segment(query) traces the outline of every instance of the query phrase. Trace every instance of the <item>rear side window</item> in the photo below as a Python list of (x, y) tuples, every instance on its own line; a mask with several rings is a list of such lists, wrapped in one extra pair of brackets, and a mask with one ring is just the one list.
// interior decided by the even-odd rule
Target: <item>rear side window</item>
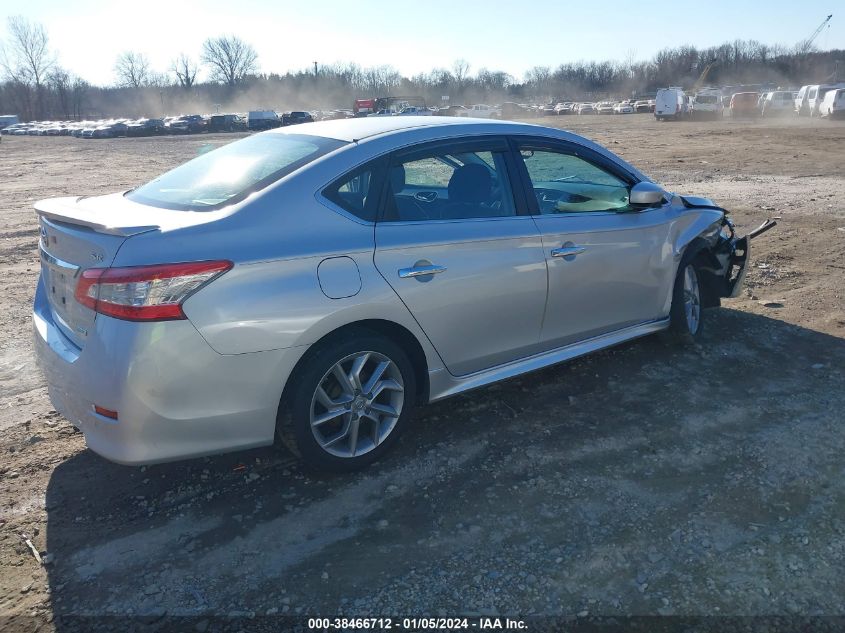
[(516, 215), (504, 151), (490, 150), (482, 143), (468, 142), (398, 158), (391, 164), (387, 178), (385, 208), (381, 219), (386, 222), (397, 221), (417, 222), (424, 221), (477, 219), (507, 217)]
[(198, 157), (127, 193), (128, 198), (139, 203), (167, 209), (190, 211), (203, 211), (214, 210), (239, 201), (321, 156), (344, 145), (342, 141), (306, 135), (260, 134), (228, 144)]
[(377, 215), (378, 205), (382, 187), (383, 170), (381, 166), (384, 161), (373, 161), (340, 178), (323, 190), (323, 196), (347, 212), (365, 221), (374, 222)]

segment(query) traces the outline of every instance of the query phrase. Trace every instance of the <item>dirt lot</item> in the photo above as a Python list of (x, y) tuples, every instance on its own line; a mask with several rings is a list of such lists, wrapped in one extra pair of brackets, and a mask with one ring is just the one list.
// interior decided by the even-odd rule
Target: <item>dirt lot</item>
[[(29, 313), (38, 271), (37, 228), (31, 204), (40, 197), (113, 192), (140, 182), (232, 136), (101, 140), (3, 137), (0, 147), (0, 297), (0, 482), (0, 630), (75, 630), (66, 615), (212, 616), (281, 614), (366, 615), (544, 614), (549, 615), (845, 615), (845, 274), (845, 123), (794, 121), (657, 124), (650, 115), (547, 118), (605, 144), (675, 191), (711, 196), (728, 208), (743, 231), (776, 216), (780, 225), (754, 244), (746, 294), (709, 313), (703, 345), (676, 349), (657, 336), (423, 408), (394, 454), (362, 474), (329, 477), (309, 475), (279, 448), (146, 468), (117, 467), (86, 450), (82, 437), (52, 410), (31, 353)], [(44, 561), (39, 565), (21, 535), (29, 537)], [(92, 618), (82, 628), (111, 621)]]

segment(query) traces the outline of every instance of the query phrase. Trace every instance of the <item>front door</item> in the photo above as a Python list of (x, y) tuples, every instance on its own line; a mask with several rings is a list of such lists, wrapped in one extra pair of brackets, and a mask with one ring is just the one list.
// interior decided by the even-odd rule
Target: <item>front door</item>
[(549, 293), (541, 337), (544, 348), (559, 347), (641, 323), (661, 318), (672, 281), (671, 249), (668, 238), (670, 227), (666, 210), (659, 208), (644, 210), (632, 209), (628, 203), (630, 181), (623, 175), (612, 172), (606, 164), (599, 164), (587, 152), (566, 146), (552, 148), (521, 143), (518, 151), (537, 204), (533, 210), (534, 218), (542, 236), (549, 277)]

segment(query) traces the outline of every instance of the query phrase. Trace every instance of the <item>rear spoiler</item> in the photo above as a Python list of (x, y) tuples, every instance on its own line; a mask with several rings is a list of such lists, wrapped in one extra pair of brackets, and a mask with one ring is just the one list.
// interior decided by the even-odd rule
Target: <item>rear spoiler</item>
[(115, 226), (106, 220), (115, 220), (115, 213), (105, 213), (102, 209), (86, 207), (86, 205), (78, 203), (84, 200), (86, 196), (69, 197), (46, 199), (38, 201), (34, 204), (35, 211), (40, 216), (53, 221), (91, 228), (96, 232), (125, 237), (129, 237), (140, 233), (156, 230), (161, 227), (157, 224), (145, 224), (129, 222), (125, 225)]

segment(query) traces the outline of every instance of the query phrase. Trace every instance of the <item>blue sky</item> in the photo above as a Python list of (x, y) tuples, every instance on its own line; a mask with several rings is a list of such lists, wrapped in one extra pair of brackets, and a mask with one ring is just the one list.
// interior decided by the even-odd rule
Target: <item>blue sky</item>
[(363, 66), (390, 64), (407, 76), (436, 67), (450, 67), (456, 58), (467, 59), (473, 72), (481, 68), (504, 70), (520, 79), (526, 70), (539, 64), (554, 67), (566, 61), (637, 58), (648, 59), (661, 48), (689, 44), (703, 47), (739, 38), (791, 45), (809, 36), (827, 14), (834, 13), (832, 21), (815, 42), (821, 48), (845, 48), (845, 14), (841, 0), (775, 0), (755, 2), (712, 0), (692, 2), (642, 0), (591, 2), (487, 0), (318, 0), (314, 1), (212, 0), (206, 2), (151, 0), (133, 3), (106, 2), (98, 0), (32, 0), (16, 6), (17, 13), (46, 25), (61, 65), (94, 83), (112, 84), (114, 60), (121, 51), (130, 50), (146, 53), (156, 70), (166, 71), (171, 59), (181, 52), (197, 56), (204, 38), (234, 32), (256, 48), (262, 72), (282, 72), (312, 67), (312, 63), (355, 62)]

